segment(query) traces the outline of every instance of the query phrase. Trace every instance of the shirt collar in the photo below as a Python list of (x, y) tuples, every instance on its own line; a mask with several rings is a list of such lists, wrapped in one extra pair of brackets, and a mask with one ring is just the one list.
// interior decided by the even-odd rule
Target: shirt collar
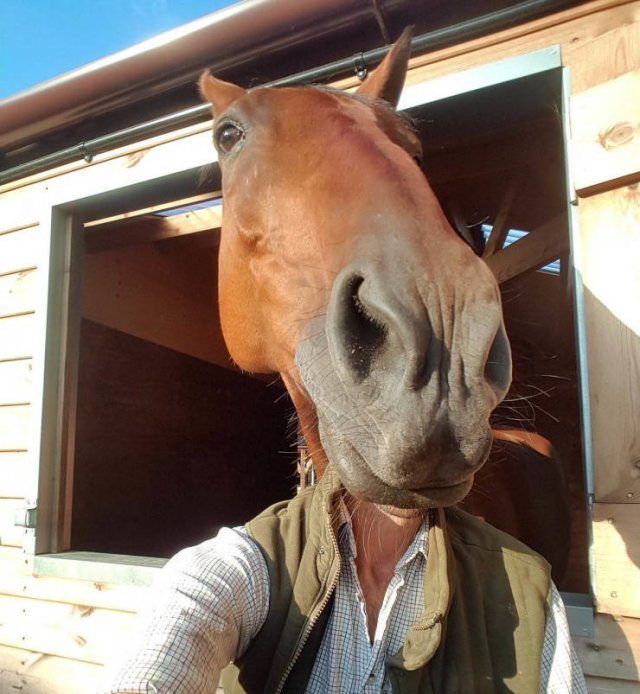
[[(355, 559), (357, 555), (357, 551), (355, 539), (353, 532), (350, 513), (344, 500), (342, 493), (339, 498), (339, 509), (340, 517), (338, 529), (339, 536), (340, 552), (344, 558), (349, 557)], [(422, 523), (413, 539), (398, 562), (397, 569), (403, 568), (413, 561), (420, 554), (426, 561), (428, 552), (428, 535), (430, 514), (426, 513)]]

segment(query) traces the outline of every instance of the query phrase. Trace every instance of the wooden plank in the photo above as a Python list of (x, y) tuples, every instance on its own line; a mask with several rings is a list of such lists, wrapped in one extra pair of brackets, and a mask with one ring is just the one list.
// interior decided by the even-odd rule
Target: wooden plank
[(81, 605), (74, 605), (0, 595), (0, 643), (10, 646), (77, 660), (101, 664), (114, 655), (126, 640), (134, 625), (135, 615), (130, 613), (99, 609)]
[(17, 360), (0, 362), (0, 406), (15, 404), (24, 404), (31, 402), (32, 392), (32, 359), (21, 359)]
[(23, 500), (19, 499), (0, 499), (0, 545), (7, 547), (22, 547), (25, 534), (25, 529), (15, 525), (16, 516), (24, 506)]
[(640, 68), (609, 82), (572, 96), (570, 105), (572, 133), (571, 149), (574, 173), (574, 185), (579, 195), (585, 196), (637, 182), (640, 178)]
[(566, 218), (561, 215), (542, 225), (506, 248), (485, 258), (485, 261), (494, 274), (500, 284), (525, 272), (539, 268), (565, 254), (568, 250), (568, 239)]
[(0, 573), (0, 594), (68, 604), (135, 613), (138, 611), (148, 591), (148, 586), (116, 585), (102, 582), (43, 576), (35, 576), (25, 572), (18, 564), (14, 569), (4, 574)]
[(35, 346), (36, 331), (37, 327), (35, 314), (26, 314), (22, 315), (4, 318), (0, 318), (0, 361), (20, 359), (32, 357), (34, 352)]
[(85, 694), (95, 690), (96, 684), (103, 673), (102, 665), (57, 657), (27, 650), (0, 645), (0, 692), (20, 694)]
[(595, 566), (595, 576), (596, 596), (598, 611), (610, 614), (640, 617), (640, 546), (638, 542), (640, 535), (640, 504), (611, 504), (595, 503), (593, 507), (593, 554)]
[(7, 274), (34, 268), (37, 266), (39, 254), (38, 243), (39, 239), (38, 234), (38, 228), (34, 226), (30, 226), (21, 230), (0, 234), (0, 275)]
[(32, 569), (30, 557), (26, 556), (21, 548), (17, 547), (5, 546), (0, 545), (0, 576), (5, 578), (10, 577), (15, 577), (31, 575)]
[(30, 463), (28, 452), (0, 452), (0, 498), (5, 498), (20, 499), (30, 495), (31, 491), (30, 487), (32, 476), (32, 467)]
[[(0, 235), (7, 234), (19, 231), (33, 227), (37, 227), (39, 223), (36, 221), (31, 221), (8, 225), (6, 219), (3, 219), (0, 223)], [(26, 217), (23, 214), (22, 217)], [(32, 216), (28, 215), (30, 217)]]
[(640, 620), (622, 617), (616, 618), (609, 615), (597, 614), (595, 618), (593, 637), (574, 637), (573, 642), (584, 673), (589, 676), (624, 680), (637, 681), (640, 663)]
[(592, 87), (615, 79), (640, 66), (640, 26), (632, 9), (634, 5), (627, 5), (616, 13), (619, 18), (617, 26), (596, 36), (563, 46), (563, 56), (565, 61), (571, 68), (571, 86), (573, 93), (581, 93)]
[(0, 407), (0, 452), (5, 451), (24, 451), (28, 449), (30, 432), (31, 418), (32, 413), (30, 405), (9, 405)]
[(640, 191), (633, 186), (580, 200), (579, 255), (576, 260), (584, 288), (585, 321), (594, 466), (595, 501), (614, 503), (638, 502), (640, 498), (640, 313), (637, 299), (640, 294)]
[(24, 271), (0, 276), (0, 318), (30, 312), (35, 309), (37, 299), (36, 295), (37, 289), (36, 285), (37, 270), (26, 270)]
[(633, 682), (625, 680), (617, 680), (609, 678), (587, 677), (586, 680), (588, 694), (638, 694), (640, 686), (639, 682)]
[(214, 207), (193, 211), (168, 217), (153, 215), (141, 217), (134, 220), (119, 221), (88, 229), (86, 233), (85, 247), (87, 251), (93, 253), (131, 245), (149, 243), (202, 232), (220, 229), (222, 220), (222, 204)]
[(145, 216), (156, 214), (159, 212), (170, 210), (213, 200), (221, 197), (221, 190), (214, 192), (208, 192), (188, 197), (165, 203), (154, 205), (137, 210), (129, 211), (108, 217), (88, 221), (84, 223), (84, 227), (88, 229), (110, 223), (126, 220), (130, 220)]

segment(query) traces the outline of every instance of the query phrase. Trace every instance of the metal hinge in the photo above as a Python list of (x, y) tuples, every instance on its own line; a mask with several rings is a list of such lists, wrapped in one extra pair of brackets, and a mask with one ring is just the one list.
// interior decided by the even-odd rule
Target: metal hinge
[(16, 510), (14, 518), (14, 525), (18, 527), (22, 527), (30, 529), (35, 529), (37, 525), (37, 504), (34, 502), (26, 501), (24, 507)]

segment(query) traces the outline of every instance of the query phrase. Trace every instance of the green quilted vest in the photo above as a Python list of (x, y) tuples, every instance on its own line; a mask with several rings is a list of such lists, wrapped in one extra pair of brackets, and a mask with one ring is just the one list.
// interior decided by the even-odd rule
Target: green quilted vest
[[(402, 649), (385, 663), (396, 693), (479, 694), (494, 692), (513, 692), (517, 694), (538, 694), (550, 575), (548, 564), (530, 549), (504, 533), (458, 509), (434, 509), (429, 533), (423, 614), (409, 630)], [(330, 601), (341, 569), (335, 524), (336, 497), (342, 489), (336, 474), (328, 471), (317, 486), (309, 489), (290, 501), (274, 505), (249, 523), (248, 531), (261, 548), (269, 570), (271, 591), (269, 613), (264, 625), (244, 655), (222, 673), (225, 693), (303, 694), (330, 610)]]

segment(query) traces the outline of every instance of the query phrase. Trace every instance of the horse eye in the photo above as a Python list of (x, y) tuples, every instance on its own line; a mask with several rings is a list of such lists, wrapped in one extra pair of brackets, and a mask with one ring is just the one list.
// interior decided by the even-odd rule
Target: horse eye
[(235, 147), (244, 137), (244, 131), (238, 126), (232, 123), (225, 123), (216, 131), (215, 138), (215, 144), (219, 150), (225, 153), (230, 153)]

